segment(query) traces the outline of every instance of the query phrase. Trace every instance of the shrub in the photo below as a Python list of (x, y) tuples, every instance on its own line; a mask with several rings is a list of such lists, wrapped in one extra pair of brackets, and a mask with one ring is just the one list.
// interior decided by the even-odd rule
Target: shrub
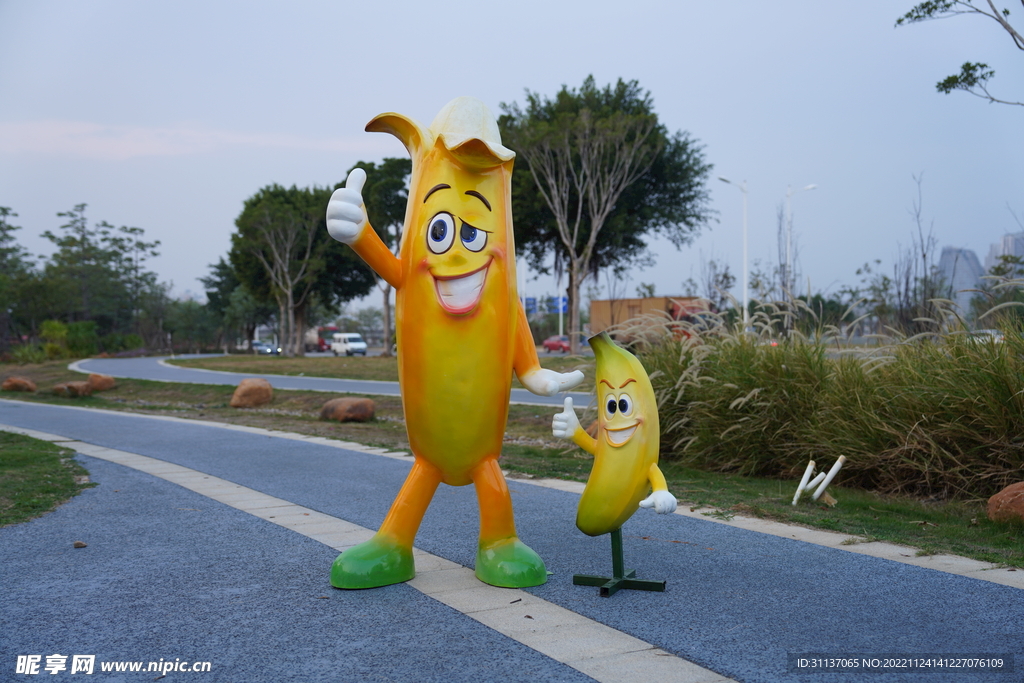
[(67, 348), (63, 345), (51, 342), (46, 342), (43, 347), (43, 352), (45, 359), (52, 360), (67, 358), (68, 354)]
[(45, 341), (61, 345), (65, 344), (67, 340), (68, 330), (67, 326), (63, 322), (56, 320), (47, 320), (42, 323), (40, 330), (40, 337)]
[(833, 328), (818, 330), (811, 340), (796, 333), (773, 347), (766, 342), (781, 337), (776, 319), (767, 313), (754, 324), (756, 333), (730, 328), (712, 315), (694, 323), (663, 325), (661, 336), (647, 333), (640, 355), (658, 394), (662, 439), (662, 457), (705, 469), (798, 479), (810, 458), (826, 469), (842, 454), (848, 457), (842, 481), (881, 492), (963, 498), (987, 497), (1020, 478), (1024, 462), (1024, 339), (1019, 329), (1007, 333), (1003, 344), (973, 341), (960, 331), (912, 339), (890, 339), (881, 347), (850, 348)]
[(22, 365), (31, 363), (34, 364), (41, 363), (47, 360), (47, 354), (43, 349), (35, 345), (24, 344), (12, 348), (11, 355), (15, 362)]
[(96, 323), (93, 321), (81, 321), (72, 323), (67, 326), (67, 341), (68, 349), (73, 357), (86, 357), (94, 355), (98, 352), (98, 336), (96, 330)]

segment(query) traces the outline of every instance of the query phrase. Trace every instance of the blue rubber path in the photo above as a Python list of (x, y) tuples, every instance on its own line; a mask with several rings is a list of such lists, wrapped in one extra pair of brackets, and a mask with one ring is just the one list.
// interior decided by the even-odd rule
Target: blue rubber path
[[(3, 681), (17, 654), (86, 653), (113, 659), (181, 658), (208, 659), (230, 676), (213, 680), (421, 680), (486, 681), (586, 680), (573, 670), (542, 657), (403, 586), (349, 593), (330, 589), (327, 578), (332, 549), (139, 472), (82, 457), (100, 484), (44, 518), (0, 530), (0, 581), (6, 597), (0, 623)], [(608, 537), (588, 538), (574, 528), (576, 496), (514, 480), (510, 483), (521, 538), (541, 554), (553, 575), (530, 593), (630, 634), (705, 667), (743, 682), (808, 681), (1014, 681), (1024, 680), (1024, 590), (674, 515), (641, 510), (623, 527), (626, 562), (640, 578), (668, 580), (666, 593), (623, 592), (602, 600), (594, 588), (572, 586), (571, 574), (610, 572)], [(127, 415), (0, 400), (0, 422), (55, 433), (184, 465), (370, 528), (378, 527), (408, 470), (409, 462), (261, 435)], [(788, 668), (788, 653), (1015, 655), (1014, 673), (846, 674), (794, 674)], [(473, 488), (440, 487), (417, 538), (418, 547), (466, 566), (473, 567), (478, 519)], [(88, 549), (72, 550), (74, 540), (87, 541)]]

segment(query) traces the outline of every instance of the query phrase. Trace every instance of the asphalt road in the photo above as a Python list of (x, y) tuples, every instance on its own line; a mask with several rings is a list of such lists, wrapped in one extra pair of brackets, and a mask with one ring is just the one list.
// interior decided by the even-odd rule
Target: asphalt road
[[(99, 484), (44, 518), (0, 530), (0, 581), (6, 597), (0, 616), (0, 680), (32, 680), (10, 675), (16, 654), (86, 653), (109, 659), (139, 660), (177, 657), (211, 661), (226, 677), (173, 673), (182, 680), (313, 681), (325, 680), (573, 681), (587, 678), (490, 630), (402, 585), (360, 592), (333, 591), (327, 581), (334, 550), (156, 478), (117, 465), (79, 456)], [(610, 568), (608, 537), (590, 538), (574, 529), (576, 495), (511, 480), (520, 536), (547, 561), (550, 582), (529, 592), (734, 679), (745, 682), (834, 681), (1020, 682), (1024, 676), (1024, 590), (680, 516), (641, 510), (624, 526), (626, 564), (642, 578), (668, 580), (666, 593), (624, 592), (600, 599), (595, 588), (572, 586), (572, 573), (607, 573)], [(409, 462), (268, 436), (129, 415), (0, 400), (0, 423), (55, 433), (180, 464), (372, 529), (379, 525), (408, 470)], [(789, 671), (789, 654), (1014, 655), (1017, 669), (1014, 673), (846, 674), (797, 674)], [(478, 520), (472, 487), (440, 487), (416, 540), (421, 549), (472, 568)], [(75, 539), (89, 543), (86, 549), (71, 549)]]
[[(80, 371), (106, 374), (116, 377), (172, 382), (237, 385), (242, 378), (256, 377), (267, 379), (275, 389), (290, 389), (395, 396), (400, 395), (399, 384), (395, 382), (338, 379), (262, 374), (246, 374), (180, 367), (164, 363), (169, 357), (145, 357), (117, 359), (87, 359), (74, 363), (71, 367)], [(587, 392), (564, 392), (552, 397), (537, 396), (524, 389), (512, 389), (510, 399), (511, 403), (563, 407), (564, 397), (571, 396), (577, 406), (587, 406), (593, 397)], [(201, 358), (210, 356), (197, 354), (192, 356), (179, 356), (179, 358)]]

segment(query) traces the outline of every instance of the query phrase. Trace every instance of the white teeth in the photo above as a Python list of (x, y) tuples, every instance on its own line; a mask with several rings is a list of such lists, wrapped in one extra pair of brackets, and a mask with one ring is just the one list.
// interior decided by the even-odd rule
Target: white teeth
[(632, 436), (636, 429), (637, 425), (635, 425), (629, 428), (621, 430), (606, 430), (608, 441), (613, 445), (621, 445), (627, 441)]
[(445, 309), (459, 311), (472, 307), (479, 299), (488, 269), (484, 268), (461, 278), (437, 280), (437, 291)]

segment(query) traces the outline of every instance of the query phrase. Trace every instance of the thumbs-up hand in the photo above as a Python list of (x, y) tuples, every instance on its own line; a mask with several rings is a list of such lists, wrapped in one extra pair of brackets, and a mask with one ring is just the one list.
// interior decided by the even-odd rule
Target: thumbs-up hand
[(362, 230), (368, 223), (361, 193), (367, 175), (363, 169), (357, 168), (351, 171), (346, 181), (345, 187), (335, 190), (329, 202), (327, 210), (327, 228), (330, 235), (338, 241), (351, 245), (358, 237)]
[(565, 439), (572, 439), (577, 429), (580, 425), (573, 407), (573, 401), (571, 397), (565, 397), (563, 411), (554, 415), (552, 423), (552, 432), (554, 437)]

